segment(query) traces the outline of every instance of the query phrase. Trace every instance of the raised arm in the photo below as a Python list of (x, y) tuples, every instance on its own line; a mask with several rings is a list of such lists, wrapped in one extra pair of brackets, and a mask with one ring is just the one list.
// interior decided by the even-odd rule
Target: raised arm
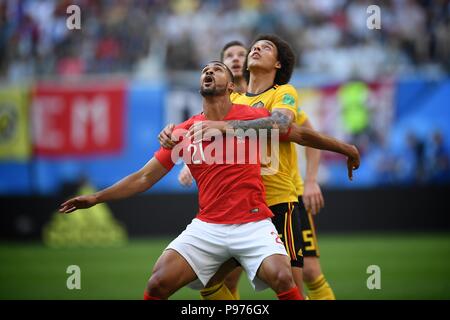
[(72, 198), (61, 204), (59, 211), (62, 213), (69, 213), (79, 209), (83, 209), (91, 207), (99, 203), (114, 200), (126, 198), (145, 191), (150, 188), (165, 175), (168, 171), (156, 158), (152, 158), (140, 170), (131, 174), (109, 187), (90, 195), (84, 195)]
[(352, 171), (358, 169), (360, 162), (360, 157), (357, 148), (353, 145), (348, 144), (326, 135), (304, 126), (300, 126), (293, 124), (288, 135), (288, 140), (304, 146), (318, 149), (332, 151), (344, 155), (348, 158), (347, 161), (348, 175), (350, 180), (352, 180)]

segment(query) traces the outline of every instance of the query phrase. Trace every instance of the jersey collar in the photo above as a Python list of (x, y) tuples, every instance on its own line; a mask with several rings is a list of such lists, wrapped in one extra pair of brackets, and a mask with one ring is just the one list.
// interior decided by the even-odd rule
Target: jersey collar
[(254, 97), (262, 94), (263, 93), (264, 93), (272, 89), (274, 89), (278, 86), (276, 85), (272, 85), (272, 86), (263, 91), (259, 93), (251, 93), (247, 92), (244, 94), (248, 97)]

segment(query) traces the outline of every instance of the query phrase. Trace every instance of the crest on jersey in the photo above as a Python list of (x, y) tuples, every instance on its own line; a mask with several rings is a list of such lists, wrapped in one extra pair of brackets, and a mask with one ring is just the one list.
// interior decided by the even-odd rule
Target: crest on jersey
[(284, 94), (282, 101), (282, 103), (286, 105), (295, 106), (295, 99), (292, 95), (288, 94)]
[(252, 105), (253, 106), (251, 107), (260, 108), (264, 107), (264, 103), (261, 101), (258, 102)]

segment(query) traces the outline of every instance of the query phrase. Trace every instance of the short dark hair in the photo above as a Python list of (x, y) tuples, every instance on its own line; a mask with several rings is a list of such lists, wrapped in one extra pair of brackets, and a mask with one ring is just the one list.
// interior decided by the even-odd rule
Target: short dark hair
[(228, 73), (230, 77), (231, 82), (234, 83), (234, 76), (232, 72), (228, 67), (227, 65), (220, 61), (214, 60), (211, 61), (206, 64), (216, 63), (221, 65), (224, 66)]
[[(285, 41), (279, 37), (275, 35), (271, 34), (264, 34), (256, 37), (249, 49), (258, 41), (262, 40), (266, 40), (272, 42), (276, 46), (278, 54), (277, 58), (281, 65), (281, 68), (277, 70), (275, 75), (274, 84), (283, 85), (289, 82), (293, 72), (295, 65), (295, 55), (290, 45)], [(249, 82), (250, 73), (248, 69), (247, 71), (248, 54), (244, 64), (244, 70), (243, 75), (246, 81)]]
[(221, 51), (220, 58), (222, 62), (224, 58), (224, 54), (227, 49), (233, 46), (240, 46), (244, 48), (246, 48), (246, 47), (242, 42), (235, 40), (233, 41), (231, 41), (225, 44)]

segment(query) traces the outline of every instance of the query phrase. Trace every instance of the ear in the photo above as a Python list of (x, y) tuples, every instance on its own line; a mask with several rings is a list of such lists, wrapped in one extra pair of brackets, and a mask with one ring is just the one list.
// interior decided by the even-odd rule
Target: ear
[(234, 92), (235, 88), (235, 84), (232, 82), (228, 82), (228, 89), (230, 93)]
[(281, 65), (280, 61), (277, 61), (275, 65), (276, 70), (277, 69), (281, 69), (282, 65)]

